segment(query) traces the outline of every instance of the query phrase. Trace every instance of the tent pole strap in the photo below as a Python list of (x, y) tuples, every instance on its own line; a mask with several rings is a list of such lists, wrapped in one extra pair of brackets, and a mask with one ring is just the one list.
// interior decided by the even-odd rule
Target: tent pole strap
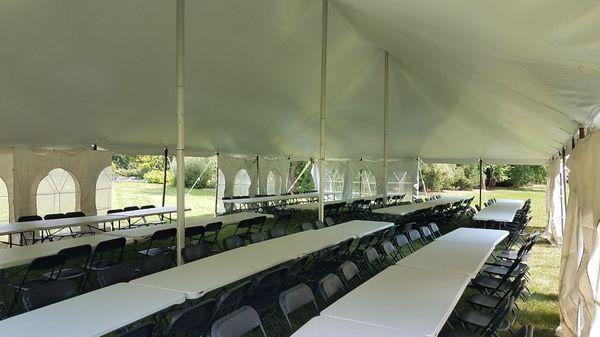
[(163, 178), (163, 182), (162, 201), (162, 207), (166, 206), (165, 205), (166, 193), (167, 176), (168, 156), (168, 148), (165, 147), (163, 151), (164, 161)]
[(177, 151), (176, 155), (177, 161), (177, 265), (184, 264), (181, 255), (181, 250), (184, 246), (185, 242), (185, 177), (184, 173), (185, 165), (184, 160), (185, 156), (184, 151), (185, 147), (184, 138), (184, 121), (185, 116), (184, 111), (184, 50), (185, 37), (184, 35), (185, 27), (185, 0), (177, 0), (176, 13), (176, 86), (177, 108)]
[(483, 180), (483, 162), (481, 158), (479, 160), (479, 182), (480, 180), (479, 187), (479, 206), (481, 210), (482, 204), (482, 198)]
[(322, 44), (321, 67), (321, 83), (320, 106), (320, 140), (319, 173), (318, 171), (319, 179), (319, 184), (318, 188), (319, 192), (319, 207), (318, 218), (320, 221), (324, 221), (324, 164), (326, 155), (325, 154), (325, 136), (326, 108), (326, 81), (327, 59), (327, 31), (328, 9), (328, 0), (323, 0), (322, 29)]
[(389, 55), (388, 51), (385, 51), (384, 64), (384, 123), (383, 156), (383, 204), (387, 206), (388, 188), (388, 158), (389, 116)]

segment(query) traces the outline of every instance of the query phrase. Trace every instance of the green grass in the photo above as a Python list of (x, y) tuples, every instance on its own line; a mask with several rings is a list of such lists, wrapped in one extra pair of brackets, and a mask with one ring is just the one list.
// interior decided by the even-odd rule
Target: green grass
[[(136, 205), (153, 204), (159, 206), (162, 202), (162, 184), (149, 184), (141, 182), (115, 182), (112, 186), (112, 208), (121, 208), (127, 206)], [(192, 210), (186, 213), (186, 217), (196, 217), (204, 215), (213, 215), (215, 203), (215, 189), (195, 189), (190, 192), (189, 189), (186, 189), (186, 206)], [(165, 206), (176, 206), (176, 188), (171, 186), (167, 186)]]
[[(533, 249), (528, 264), (530, 266), (531, 278), (529, 285), (532, 295), (529, 299), (521, 308), (518, 321), (522, 324), (535, 325), (535, 337), (551, 337), (555, 336), (555, 330), (559, 323), (558, 304), (558, 284), (560, 261), (560, 248), (551, 246), (544, 240), (540, 240)], [(545, 186), (535, 186), (530, 188), (516, 189), (493, 189), (484, 192), (483, 201), (493, 197), (498, 198), (532, 199), (532, 217), (531, 230), (538, 230), (543, 231), (547, 223), (545, 193)], [(462, 191), (445, 191), (444, 194), (466, 194)], [(478, 202), (478, 190), (471, 193), (477, 196), (474, 202)]]

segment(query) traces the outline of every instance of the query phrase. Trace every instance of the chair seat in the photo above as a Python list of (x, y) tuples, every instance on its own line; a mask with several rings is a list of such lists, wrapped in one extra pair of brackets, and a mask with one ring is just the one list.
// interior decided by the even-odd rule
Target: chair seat
[(101, 261), (97, 261), (92, 264), (87, 266), (86, 268), (91, 270), (94, 271), (98, 271), (105, 270), (115, 265), (115, 263), (111, 261), (103, 260), (99, 260)]
[[(512, 266), (513, 262), (514, 261), (502, 260), (496, 260), (496, 261), (488, 263), (486, 263), (487, 265), (498, 266), (506, 267), (508, 268)], [(528, 266), (527, 265), (523, 263), (520, 265), (526, 266)]]
[(56, 276), (51, 274), (50, 272), (43, 274), (43, 277), (48, 279), (52, 279), (54, 278), (60, 280), (72, 279), (82, 277), (85, 273), (82, 269), (74, 268), (63, 268), (57, 278)]
[(475, 310), (466, 310), (459, 313), (459, 317), (463, 322), (480, 327), (484, 327), (488, 325), (492, 320), (494, 318), (492, 314)]
[[(485, 269), (485, 272), (490, 274), (495, 275), (503, 276), (508, 274), (509, 270), (509, 268), (501, 266), (490, 266)], [(525, 266), (520, 265), (514, 270), (513, 270), (510, 276), (512, 277), (516, 277), (516, 276), (521, 273), (525, 270)]]
[(502, 281), (501, 279), (492, 277), (483, 276), (479, 276), (477, 277), (471, 281), (471, 285), (475, 286), (476, 287), (480, 287), (490, 289), (495, 289), (499, 287), (500, 287), (499, 290), (504, 291), (508, 290), (508, 286), (509, 287), (507, 283), (505, 283), (501, 285)]
[(12, 287), (16, 290), (26, 291), (35, 287), (38, 286), (48, 283), (49, 281), (45, 279), (30, 279), (32, 280), (27, 280), (21, 284), (13, 284)]
[(498, 304), (502, 302), (502, 298), (500, 297), (484, 294), (477, 294), (473, 296), (472, 296), (467, 299), (467, 302), (481, 307), (490, 308), (495, 308), (499, 305)]
[(171, 247), (164, 248), (160, 247), (155, 247), (157, 248), (151, 248), (147, 250), (141, 250), (138, 252), (142, 255), (152, 256), (156, 256), (166, 254), (170, 254), (171, 252)]
[(438, 336), (441, 337), (480, 337), (482, 336), (478, 335), (462, 330), (448, 330), (443, 332)]

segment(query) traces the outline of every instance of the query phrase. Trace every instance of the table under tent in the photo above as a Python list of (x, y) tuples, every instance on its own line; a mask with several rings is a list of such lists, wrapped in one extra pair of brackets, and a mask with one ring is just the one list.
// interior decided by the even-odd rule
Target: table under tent
[[(12, 247), (0, 250), (1, 311), (0, 332), (12, 336), (156, 336), (194, 333), (216, 337), (253, 335), (334, 336), (496, 336), (514, 328), (516, 336), (531, 336), (534, 327), (518, 325), (519, 303), (528, 298), (529, 269), (526, 258), (540, 235), (528, 231), (532, 201), (418, 195), (419, 163), (469, 163), (482, 164), (548, 164), (548, 227), (543, 235), (562, 246), (560, 278), (560, 335), (565, 336), (599, 336), (599, 196), (600, 135), (596, 132), (600, 98), (599, 61), (600, 6), (596, 3), (528, 0), (518, 2), (386, 0), (194, 0), (5, 0), (0, 3), (0, 70), (0, 180), (6, 187), (11, 222), (0, 226), (0, 235)], [(111, 153), (177, 155), (177, 181), (184, 181), (184, 156), (217, 156), (224, 180), (223, 209), (227, 214), (187, 222), (184, 185), (177, 184), (177, 205), (148, 205), (104, 215), (96, 214), (97, 177), (110, 163)], [(48, 171), (61, 167), (78, 178), (73, 194), (79, 211), (47, 219), (29, 217), (36, 209), (35, 187)], [(269, 172), (278, 170), (281, 179), (291, 160), (310, 162), (316, 190), (305, 195), (288, 195), (281, 182), (275, 195), (260, 195)], [(287, 231), (276, 227), (291, 212), (315, 211), (319, 219)], [(246, 197), (233, 199), (232, 180), (241, 167), (253, 178)], [(351, 183), (357, 172), (368, 172), (371, 199), (353, 195)], [(332, 196), (325, 194), (328, 173), (346, 182)], [(133, 255), (139, 263), (134, 267), (124, 262)]]

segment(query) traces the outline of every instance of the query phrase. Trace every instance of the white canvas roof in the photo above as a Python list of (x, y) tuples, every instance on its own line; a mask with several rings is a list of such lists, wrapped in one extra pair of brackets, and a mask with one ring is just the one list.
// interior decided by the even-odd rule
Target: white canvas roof
[[(589, 124), (593, 107), (600, 102), (600, 41), (600, 10), (597, 1), (528, 0), (515, 2), (468, 0), (444, 1), (401, 0), (331, 0), (329, 15), (327, 127), (327, 158), (382, 158), (383, 140), (383, 49), (391, 52), (390, 95), (390, 158), (421, 158), (425, 160), (461, 161), (482, 158), (490, 161), (542, 163), (559, 150), (580, 124)], [(0, 145), (86, 147), (93, 143), (112, 150), (127, 152), (159, 152), (163, 146), (175, 149), (175, 0), (5, 0), (0, 2)], [(277, 156), (317, 157), (319, 149), (319, 112), (321, 33), (321, 0), (243, 0), (189, 1), (186, 5), (186, 151), (191, 154), (228, 153), (254, 153)]]

